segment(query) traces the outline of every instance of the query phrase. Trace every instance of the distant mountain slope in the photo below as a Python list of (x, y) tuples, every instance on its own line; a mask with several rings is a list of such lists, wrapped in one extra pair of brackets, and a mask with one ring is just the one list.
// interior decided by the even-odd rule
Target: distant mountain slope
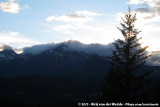
[[(88, 73), (88, 75), (106, 75), (108, 68), (109, 70), (109, 65), (107, 57), (105, 57), (106, 52), (108, 52), (108, 57), (110, 53), (112, 45), (106, 45), (106, 46), (98, 44), (92, 44), (86, 45), (81, 43), (77, 41), (67, 41), (69, 42), (58, 43), (60, 44), (55, 44), (39, 45), (28, 48), (24, 48), (24, 53), (20, 54), (15, 53), (12, 49), (12, 48), (8, 49), (4, 49), (4, 50), (0, 52), (0, 68), (1, 68), (0, 72), (0, 76), (9, 77), (13, 77), (27, 75), (42, 75), (51, 76), (67, 74), (68, 75), (73, 75), (73, 76), (78, 74)], [(160, 73), (158, 72), (160, 67), (159, 66), (153, 67), (155, 66), (144, 66), (142, 71), (149, 69), (153, 69), (155, 70), (154, 75), (158, 76)]]
[(22, 53), (27, 54), (38, 54), (44, 52), (44, 51), (52, 49), (57, 47), (61, 45), (64, 45), (68, 47), (68, 49), (79, 52), (83, 51), (84, 52), (90, 54), (97, 54), (101, 56), (106, 56), (111, 55), (112, 49), (114, 48), (113, 44), (104, 45), (100, 44), (84, 44), (78, 41), (74, 41), (70, 40), (70, 41), (63, 42), (55, 44), (53, 43), (48, 44), (36, 45), (31, 47), (27, 47), (23, 49), (24, 52)]
[[(104, 57), (94, 54), (88, 54), (81, 51), (81, 52), (74, 51), (68, 48), (68, 46), (62, 44), (53, 49), (47, 50), (39, 54), (34, 55), (32, 54), (25, 54), (19, 55), (15, 53), (14, 54), (15, 57), (7, 61), (0, 61), (0, 68), (2, 68), (0, 72), (0, 75), (3, 76), (11, 76), (30, 75), (34, 74), (36, 75), (38, 74), (51, 76), (56, 75), (58, 75), (62, 73), (73, 72), (98, 72), (96, 73), (104, 72), (108, 69), (108, 65), (107, 61)], [(10, 50), (11, 53), (5, 55), (11, 55), (9, 54), (14, 53)], [(7, 50), (5, 50), (1, 52), (3, 53)]]
[(6, 49), (2, 51), (0, 51), (0, 61), (7, 61), (12, 60), (18, 57), (19, 55), (15, 53), (12, 49)]

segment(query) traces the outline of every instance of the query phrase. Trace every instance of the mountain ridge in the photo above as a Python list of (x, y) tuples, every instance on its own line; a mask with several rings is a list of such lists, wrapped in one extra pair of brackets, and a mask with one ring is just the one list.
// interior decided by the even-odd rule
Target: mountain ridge
[[(89, 54), (96, 54), (103, 57), (110, 56), (112, 55), (112, 50), (116, 49), (114, 48), (114, 44), (112, 43), (111, 43), (107, 45), (97, 44), (99, 43), (91, 44), (85, 44), (78, 41), (68, 40), (70, 41), (67, 41), (59, 43), (50, 43), (46, 44), (36, 45), (30, 47), (26, 47), (20, 50), (21, 49), (15, 49), (10, 46), (6, 45), (2, 46), (4, 47), (4, 51), (6, 49), (10, 50), (8, 49), (15, 51), (15, 52), (18, 51), (18, 52), (23, 50), (23, 53), (19, 54), (19, 56), (22, 55), (20, 56), (35, 55), (40, 54), (46, 51), (51, 50), (59, 46), (63, 45), (67, 47), (69, 51), (73, 51), (82, 52)], [(146, 65), (155, 66), (160, 66), (160, 51), (155, 51), (157, 52), (151, 52), (151, 57), (147, 60)], [(148, 52), (145, 53), (148, 54)], [(0, 53), (2, 52), (1, 50)], [(1, 59), (1, 54), (0, 57)]]
[[(36, 74), (45, 75), (53, 75), (61, 73), (74, 72), (96, 72), (94, 71), (98, 72), (98, 70), (105, 72), (107, 67), (107, 64), (105, 58), (96, 54), (88, 54), (82, 51), (81, 52), (70, 50), (67, 46), (62, 44), (57, 47), (43, 52), (39, 54), (34, 55), (32, 54), (15, 54), (18, 56), (15, 58), (11, 59), (8, 61), (0, 61), (0, 68), (2, 68), (0, 72), (1, 76), (10, 76), (31, 75)], [(3, 53), (5, 50), (1, 52)]]

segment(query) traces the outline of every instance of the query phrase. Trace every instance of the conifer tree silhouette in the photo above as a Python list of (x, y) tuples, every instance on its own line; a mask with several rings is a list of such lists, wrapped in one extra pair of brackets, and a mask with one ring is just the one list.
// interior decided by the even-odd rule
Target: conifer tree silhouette
[(122, 39), (115, 40), (114, 44), (116, 49), (112, 51), (113, 55), (109, 58), (111, 66), (109, 73), (107, 74), (105, 87), (104, 85), (103, 90), (102, 100), (105, 101), (118, 101), (125, 102), (130, 101), (128, 102), (141, 101), (141, 97), (145, 95), (145, 90), (147, 85), (151, 79), (146, 79), (146, 75), (147, 76), (153, 71), (147, 71), (144, 73), (139, 73), (141, 72), (140, 68), (144, 65), (149, 56), (151, 56), (146, 53), (146, 48), (147, 50), (148, 46), (144, 47), (142, 47), (140, 41), (143, 38), (138, 38), (137, 36), (140, 32), (139, 30), (135, 28), (136, 14), (131, 12), (131, 8), (129, 6), (128, 8), (128, 12), (126, 13), (124, 18), (122, 18), (121, 28), (118, 28), (122, 34), (124, 38)]

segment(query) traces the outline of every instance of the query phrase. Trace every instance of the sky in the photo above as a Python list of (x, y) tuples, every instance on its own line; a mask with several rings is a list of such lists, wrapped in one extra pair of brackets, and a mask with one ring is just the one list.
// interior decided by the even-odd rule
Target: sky
[(120, 26), (121, 19), (127, 11), (129, 4), (133, 11), (137, 13), (137, 21), (135, 27), (142, 31), (138, 36), (142, 37), (142, 41), (144, 44), (149, 46), (149, 51), (156, 51), (160, 50), (159, 46), (160, 46), (160, 11), (160, 0), (0, 0), (0, 45), (4, 44), (12, 46), (15, 48), (20, 48), (34, 45), (38, 44), (57, 43), (70, 40), (77, 40), (81, 42), (86, 44), (93, 43), (108, 44), (119, 38), (123, 38), (117, 27), (121, 27)]

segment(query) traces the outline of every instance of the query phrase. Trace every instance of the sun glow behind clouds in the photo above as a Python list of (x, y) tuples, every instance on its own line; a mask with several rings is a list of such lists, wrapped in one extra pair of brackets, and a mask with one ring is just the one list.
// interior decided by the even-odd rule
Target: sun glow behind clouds
[[(115, 13), (111, 15), (113, 17), (109, 17), (105, 14), (99, 13), (99, 12), (84, 10), (78, 10), (80, 11), (76, 11), (71, 14), (65, 13), (61, 15), (57, 16), (56, 14), (48, 17), (47, 19), (46, 17), (46, 21), (52, 24), (53, 21), (57, 25), (53, 25), (51, 29), (48, 30), (54, 33), (54, 32), (58, 32), (64, 35), (64, 39), (62, 40), (76, 40), (80, 41), (84, 43), (96, 43), (107, 44), (113, 42), (115, 39), (122, 38), (122, 34), (118, 31), (117, 26), (120, 27), (120, 22), (122, 21), (121, 17), (124, 17), (125, 12), (123, 12)], [(137, 19), (138, 19), (135, 25), (137, 25), (135, 27), (142, 31), (138, 36), (138, 37), (142, 37), (142, 42), (143, 42), (142, 46), (149, 46), (148, 51), (154, 51), (159, 50), (160, 43), (159, 41), (160, 37), (158, 37), (160, 30), (160, 25), (156, 24), (160, 22), (160, 18), (159, 5), (160, 4), (159, 0), (128, 0), (127, 4), (136, 5), (136, 8), (132, 11), (137, 13)]]
[[(139, 8), (142, 10), (140, 12), (139, 9), (135, 8), (137, 9), (133, 10), (133, 14), (137, 13), (136, 14), (137, 20), (136, 19), (135, 28), (138, 29), (140, 31), (141, 31), (137, 36), (142, 38), (140, 42), (142, 43), (142, 47), (147, 46), (148, 46), (147, 51), (156, 51), (160, 50), (160, 41), (159, 43), (160, 37), (159, 38), (160, 29), (160, 25), (158, 24), (160, 21), (160, 16), (158, 15), (151, 15), (153, 14), (157, 14), (155, 13), (154, 13), (146, 11), (147, 10), (143, 8)], [(124, 13), (120, 12), (117, 15), (117, 21), (120, 22), (123, 20), (120, 18), (124, 17)], [(144, 3), (145, 0), (136, 0), (138, 1), (131, 0), (131, 2), (135, 4)]]
[(59, 22), (59, 24), (57, 25), (53, 25), (53, 27), (48, 31), (57, 32), (58, 32), (64, 35), (65, 37), (64, 41), (71, 40), (77, 40), (81, 42), (89, 44), (90, 43), (96, 43), (107, 44), (112, 42), (119, 37), (120, 33), (119, 34), (117, 27), (116, 29), (116, 24), (113, 16), (111, 17), (107, 17), (105, 14), (93, 12), (91, 11), (84, 10), (80, 11), (76, 11), (71, 14), (66, 14), (58, 16), (56, 15), (50, 16), (46, 18), (46, 21), (52, 24), (52, 22)]
[[(60, 16), (56, 16), (57, 18), (60, 17), (64, 17), (57, 20), (55, 19), (53, 19), (51, 20), (57, 22), (55, 21), (61, 22), (61, 24), (53, 26), (52, 29), (52, 31), (60, 32), (66, 36), (64, 40), (66, 41), (69, 40), (77, 40), (87, 44), (92, 43), (96, 43), (107, 44), (113, 42), (115, 41), (113, 40), (120, 38), (120, 39), (123, 37), (119, 30), (117, 28), (118, 25), (120, 28), (120, 22), (123, 20), (120, 18), (124, 17), (124, 13), (121, 12), (116, 14), (109, 18), (105, 15), (103, 15), (109, 19), (103, 19), (103, 22), (96, 18), (99, 17), (104, 16), (101, 14), (99, 14), (95, 12), (91, 12), (84, 10), (86, 11), (76, 11), (74, 14), (74, 18), (72, 13), (72, 15), (67, 14), (69, 15), (65, 16), (65, 15)], [(159, 50), (160, 42), (159, 44), (157, 37), (154, 35), (158, 35), (155, 33), (160, 31), (160, 27), (154, 24), (153, 23), (158, 21), (158, 17), (155, 17), (151, 19), (144, 19), (149, 15), (145, 13), (141, 13), (137, 12), (137, 22), (134, 24), (136, 25), (135, 27), (142, 31), (138, 36), (138, 37), (142, 37), (142, 42), (143, 42), (142, 46), (149, 46), (148, 51), (152, 51)], [(82, 19), (80, 23), (79, 17), (80, 18), (84, 17), (85, 21), (83, 20)], [(93, 20), (86, 20), (88, 17), (92, 19)], [(71, 37), (67, 37), (68, 34)], [(51, 24), (51, 21), (47, 21), (50, 22)], [(152, 36), (153, 38), (150, 37)], [(76, 12), (76, 16), (75, 14)]]
[(137, 19), (138, 19), (136, 23), (136, 27), (141, 30), (143, 31), (140, 34), (141, 37), (143, 37), (144, 45), (148, 45), (149, 46), (148, 51), (156, 51), (160, 50), (160, 41), (159, 43), (160, 37), (159, 38), (160, 28), (160, 24), (159, 26), (160, 18), (160, 10), (159, 12), (160, 6), (160, 1), (158, 0), (130, 0), (130, 4), (138, 6), (135, 10), (135, 11), (137, 14)]

